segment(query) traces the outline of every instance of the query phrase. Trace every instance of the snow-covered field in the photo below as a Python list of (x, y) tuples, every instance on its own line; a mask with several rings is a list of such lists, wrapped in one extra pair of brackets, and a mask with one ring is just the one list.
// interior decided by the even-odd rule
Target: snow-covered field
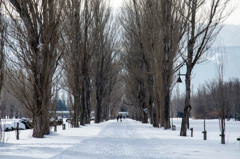
[(240, 136), (240, 122), (231, 120), (226, 122), (226, 144), (224, 145), (220, 144), (220, 138), (219, 133), (218, 120), (207, 120), (207, 136), (208, 140), (204, 142), (202, 133), (203, 129), (203, 120), (191, 120), (190, 125), (194, 131), (193, 137), (190, 136), (190, 130), (187, 137), (180, 137), (179, 132), (181, 120), (179, 119), (174, 119), (174, 124), (178, 127), (176, 131), (154, 128), (148, 124), (144, 124), (130, 119), (126, 119), (121, 122), (117, 122), (114, 120), (98, 124), (93, 124), (78, 128), (71, 128), (68, 124), (65, 131), (59, 126), (57, 132), (53, 132), (42, 139), (31, 138), (32, 130), (22, 130), (20, 133), (20, 140), (16, 140), (16, 132), (5, 132), (5, 143), (0, 143), (0, 159), (20, 159), (41, 158), (64, 159), (124, 159), (176, 159), (240, 159), (240, 147), (239, 143), (236, 139)]

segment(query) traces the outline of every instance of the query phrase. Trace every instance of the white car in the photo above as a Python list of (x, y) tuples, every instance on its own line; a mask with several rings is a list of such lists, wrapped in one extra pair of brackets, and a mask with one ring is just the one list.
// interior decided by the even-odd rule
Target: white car
[(25, 130), (26, 128), (24, 124), (20, 122), (12, 121), (14, 122), (9, 123), (5, 123), (3, 126), (3, 130), (6, 131), (12, 131), (17, 129), (17, 123), (19, 123), (19, 130)]

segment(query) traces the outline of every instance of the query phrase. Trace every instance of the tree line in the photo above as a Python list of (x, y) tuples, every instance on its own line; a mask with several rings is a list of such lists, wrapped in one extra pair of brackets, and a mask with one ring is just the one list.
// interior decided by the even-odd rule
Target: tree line
[(45, 134), (49, 134), (49, 120), (50, 116), (49, 112), (52, 108), (55, 102), (55, 109), (60, 88), (68, 93), (69, 109), (73, 111), (72, 118), (72, 123), (74, 127), (79, 127), (79, 124), (84, 125), (90, 122), (90, 114), (91, 110), (95, 110), (95, 124), (113, 117), (120, 102), (121, 89), (118, 89), (121, 80), (119, 62), (116, 56), (119, 51), (116, 35), (116, 26), (113, 22), (112, 11), (108, 4), (104, 1), (70, 0), (61, 1), (55, 0), (48, 0), (38, 1), (34, 0), (26, 1), (13, 0), (5, 1), (1, 1), (1, 13), (6, 20), (3, 24), (7, 24), (4, 34), (1, 39), (4, 43), (4, 52), (6, 56), (6, 60), (4, 72), (5, 77), (5, 81), (4, 85), (7, 91), (15, 97), (21, 104), (25, 110), (33, 120), (33, 137), (42, 138)]
[[(211, 81), (206, 83), (206, 85), (200, 87), (197, 91), (196, 95), (194, 95), (193, 99), (194, 107), (193, 116), (198, 119), (209, 118), (207, 119), (218, 118), (219, 116), (219, 112), (220, 108), (218, 103), (215, 101), (219, 101), (219, 98), (218, 93), (220, 88), (216, 83), (215, 81)], [(240, 83), (238, 79), (233, 79), (223, 84), (224, 99), (225, 109), (225, 117), (228, 118), (233, 118), (235, 114), (236, 113), (240, 113), (240, 109), (239, 100), (240, 102), (239, 95), (239, 89)]]
[[(220, 105), (216, 102), (220, 100), (218, 95), (220, 90), (218, 84), (216, 83), (216, 79), (215, 79), (205, 83), (204, 85), (200, 86), (192, 96), (192, 105), (193, 109), (191, 115), (192, 118), (197, 119), (219, 119)], [(224, 102), (226, 107), (225, 113), (226, 111), (225, 117), (228, 118), (234, 118), (234, 117), (236, 113), (240, 113), (240, 104), (239, 91), (240, 83), (239, 79), (231, 79), (230, 81), (224, 82), (223, 87), (224, 91)], [(172, 100), (171, 105), (172, 110), (170, 115), (177, 118), (178, 112), (182, 112), (184, 105), (184, 94), (176, 93), (175, 93)]]
[(171, 127), (170, 122), (172, 90), (176, 83), (176, 75), (181, 67), (186, 67), (186, 71), (183, 75), (185, 76), (185, 92), (184, 104), (181, 110), (183, 114), (180, 135), (185, 137), (189, 126), (189, 117), (192, 109), (191, 92), (191, 79), (192, 71), (195, 65), (204, 61), (209, 56), (208, 51), (214, 41), (216, 36), (222, 27), (222, 23), (228, 16), (231, 12), (228, 7), (231, 1), (226, 0), (216, 0), (211, 1), (201, 0), (184, 0), (180, 1), (176, 0), (151, 0), (147, 1), (143, 0), (131, 0), (123, 6), (122, 15), (119, 19), (123, 30), (123, 40), (122, 45), (124, 48), (124, 52), (122, 56), (123, 68), (125, 71), (125, 85), (126, 103), (132, 111), (130, 113), (136, 119), (147, 124), (149, 116), (151, 124), (155, 127), (163, 127), (167, 129)]
[[(192, 108), (191, 101), (191, 72), (195, 65), (203, 60), (215, 37), (221, 28), (221, 24), (228, 15), (227, 8), (230, 0), (160, 0), (130, 0), (125, 2), (118, 16), (114, 15), (109, 3), (103, 0), (66, 0), (62, 1), (54, 0), (44, 0), (40, 1), (34, 0), (23, 1), (17, 0), (0, 0), (1, 8), (1, 14), (6, 20), (0, 24), (1, 46), (0, 51), (5, 55), (4, 72), (0, 77), (5, 79), (4, 86), (8, 92), (16, 98), (30, 115), (34, 122), (33, 137), (42, 138), (45, 134), (49, 134), (49, 111), (56, 100), (60, 89), (64, 89), (68, 94), (68, 107), (72, 113), (72, 123), (75, 128), (90, 123), (90, 111), (95, 110), (95, 124), (115, 117), (120, 108), (126, 107), (132, 117), (145, 123), (150, 119), (151, 124), (156, 127), (170, 128), (170, 113), (171, 95), (175, 82), (175, 75), (181, 67), (186, 66), (185, 80), (186, 92), (180, 136), (186, 136), (189, 116)], [(207, 10), (207, 14), (202, 13)]]

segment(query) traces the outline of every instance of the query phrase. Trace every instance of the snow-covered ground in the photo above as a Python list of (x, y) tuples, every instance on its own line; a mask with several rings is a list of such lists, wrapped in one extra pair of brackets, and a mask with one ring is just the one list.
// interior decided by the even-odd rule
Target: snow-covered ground
[(240, 159), (240, 145), (236, 139), (240, 136), (240, 121), (226, 121), (226, 144), (224, 145), (220, 144), (220, 138), (219, 133), (218, 120), (207, 120), (207, 136), (208, 140), (204, 142), (202, 133), (203, 129), (203, 120), (191, 120), (190, 124), (194, 131), (193, 137), (190, 136), (190, 130), (187, 137), (180, 137), (179, 132), (181, 120), (179, 119), (174, 119), (174, 124), (178, 127), (176, 131), (154, 128), (148, 124), (144, 124), (130, 119), (126, 119), (121, 122), (117, 122), (114, 120), (98, 124), (93, 124), (78, 128), (71, 128), (68, 124), (65, 131), (59, 126), (57, 132), (53, 132), (42, 139), (31, 138), (32, 130), (22, 130), (20, 133), (20, 140), (16, 140), (15, 132), (9, 132), (5, 133), (5, 143), (0, 143), (0, 159), (20, 159), (41, 158), (64, 159), (118, 159), (122, 158), (127, 159), (185, 159)]

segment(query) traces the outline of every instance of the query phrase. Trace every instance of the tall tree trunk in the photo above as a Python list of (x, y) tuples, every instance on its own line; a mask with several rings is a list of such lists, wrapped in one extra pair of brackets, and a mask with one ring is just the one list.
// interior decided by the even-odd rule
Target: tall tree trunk
[(87, 78), (86, 89), (87, 87), (86, 94), (86, 103), (87, 111), (86, 109), (87, 114), (87, 118), (86, 121), (89, 125), (90, 123), (91, 113), (90, 102), (91, 97), (90, 99), (91, 95), (91, 88), (89, 87), (91, 87), (90, 83), (90, 79), (89, 74)]
[(73, 110), (74, 108), (73, 120), (72, 122), (74, 127), (79, 127), (79, 118), (81, 103), (80, 98), (81, 94), (80, 75), (80, 56), (81, 58), (80, 51), (80, 13), (80, 2), (76, 1), (75, 0), (74, 7), (74, 29), (75, 35), (74, 39), (75, 47), (74, 51), (75, 56), (74, 63), (74, 84), (75, 88), (74, 89), (74, 93), (73, 98), (74, 96), (74, 101)]
[(42, 124), (43, 134), (46, 135), (50, 134), (49, 118), (49, 105), (45, 105), (44, 107), (43, 105), (43, 112), (42, 117), (43, 121)]
[(173, 41), (172, 36), (173, 28), (171, 28), (175, 25), (173, 20), (173, 16), (171, 13), (174, 7), (173, 4), (173, 2), (168, 0), (163, 0), (162, 3), (162, 19), (163, 31), (162, 36), (163, 36), (162, 40), (163, 44), (163, 60), (162, 64), (163, 64), (162, 68), (163, 72), (162, 71), (163, 86), (164, 106), (163, 104), (164, 110), (164, 114), (163, 112), (164, 117), (161, 119), (164, 119), (163, 125), (165, 130), (171, 127), (170, 124), (170, 91), (172, 80), (172, 73), (173, 61), (175, 53), (175, 51), (173, 48), (175, 47), (172, 41)]
[[(82, 89), (81, 100), (81, 104), (80, 119), (80, 125), (84, 126), (85, 124), (86, 107), (85, 98), (86, 100), (86, 90), (85, 86), (86, 88), (85, 81), (85, 77), (83, 77), (82, 82)], [(85, 72), (82, 72), (83, 76), (85, 76)], [(84, 65), (83, 67), (85, 67)]]
[(150, 123), (153, 124), (153, 103), (152, 98), (150, 95), (148, 102), (149, 107), (148, 105), (149, 109), (149, 114), (151, 118)]
[(42, 126), (42, 114), (37, 114), (33, 116), (33, 128), (34, 126), (33, 133), (33, 137), (40, 138), (42, 138), (44, 134), (43, 134), (41, 126)]
[(97, 65), (96, 80), (96, 109), (95, 123), (99, 123), (102, 122), (102, 115), (103, 107), (102, 109), (103, 93), (104, 89), (103, 82), (103, 69), (104, 59), (102, 54), (100, 60), (101, 61), (97, 61)]
[(165, 116), (164, 111), (165, 113), (164, 108), (164, 103), (162, 100), (160, 103), (160, 127), (164, 127), (164, 122), (165, 118), (164, 120)]
[[(74, 93), (74, 100), (73, 111), (74, 109), (73, 115), (73, 119), (72, 123), (74, 127), (79, 127), (79, 122), (80, 106), (80, 83), (79, 78), (80, 80), (80, 74), (79, 69), (75, 68), (74, 81), (75, 90)], [(75, 63), (76, 66), (79, 66), (79, 61), (78, 59), (80, 58), (76, 58)], [(77, 56), (79, 56), (79, 54), (77, 51)]]
[[(43, 112), (42, 116), (43, 122), (43, 131), (44, 135), (46, 135), (50, 134), (49, 118), (49, 111), (51, 100), (49, 97), (51, 97), (51, 89), (52, 87), (48, 85), (48, 86), (45, 87), (43, 95), (44, 100), (42, 101), (44, 102), (43, 107)], [(46, 81), (48, 81), (47, 83), (51, 84), (49, 83), (51, 83), (50, 79), (47, 78), (46, 80), (46, 77), (44, 77)]]
[(220, 119), (220, 123), (221, 135), (220, 133), (221, 139), (221, 144), (225, 144), (225, 116), (224, 118)]
[(157, 101), (155, 101), (154, 103), (153, 101), (152, 108), (152, 113), (153, 123), (153, 127), (159, 128), (159, 110)]
[(167, 43), (168, 39), (167, 37), (164, 41), (165, 45), (164, 50), (164, 56), (165, 58), (163, 64), (164, 62), (163, 68), (164, 66), (163, 71), (164, 69), (163, 73), (162, 78), (163, 76), (164, 90), (164, 125), (163, 125), (165, 130), (171, 127), (170, 124), (170, 96), (171, 78), (171, 72), (172, 72), (170, 64), (170, 50), (168, 42)]
[(34, 124), (33, 131), (33, 137), (39, 138), (43, 138), (44, 134), (42, 127), (43, 125), (43, 97), (42, 95), (43, 91), (41, 77), (42, 76), (41, 73), (42, 72), (41, 67), (42, 58), (40, 58), (39, 53), (40, 55), (39, 51), (35, 51), (38, 53), (36, 60), (35, 58), (36, 62), (35, 70), (33, 71), (34, 73), (35, 86), (34, 87), (34, 94), (33, 98), (35, 107), (33, 119)]
[(97, 104), (97, 106), (95, 116), (95, 123), (100, 123), (102, 120), (102, 101), (101, 96), (97, 90), (96, 98)]
[(5, 56), (4, 51), (4, 39), (6, 27), (6, 25), (2, 16), (2, 8), (1, 3), (3, 2), (0, 2), (0, 93), (1, 95), (2, 85), (3, 87), (4, 71)]
[[(2, 87), (3, 86), (4, 72), (5, 74), (4, 69), (5, 58), (4, 49), (4, 37), (6, 26), (4, 21), (2, 17), (2, 3), (0, 0), (0, 95), (1, 93)], [(2, 123), (1, 119), (2, 115), (0, 113), (0, 142), (2, 141), (3, 135), (2, 127)], [(1, 95), (0, 96), (0, 104), (2, 104), (1, 97)]]
[(192, 69), (190, 65), (189, 67), (187, 64), (187, 72), (185, 77), (186, 89), (185, 104), (182, 120), (181, 127), (180, 136), (186, 136), (187, 134), (187, 124), (191, 109), (192, 109), (190, 102), (191, 88), (190, 89), (191, 83), (191, 73)]
[(95, 95), (96, 93), (96, 101), (95, 118), (95, 123), (99, 123), (102, 122), (103, 118), (102, 119), (103, 107), (102, 103), (103, 101), (103, 95), (104, 91), (103, 80), (103, 58), (100, 58), (100, 61), (97, 61), (97, 65), (96, 78), (95, 84), (96, 90)]
[[(145, 99), (145, 95), (144, 86), (143, 79), (142, 79), (140, 80), (139, 81), (139, 86), (138, 95), (139, 105), (141, 109), (141, 112), (142, 116), (141, 114), (142, 120), (141, 118), (142, 123), (148, 123), (148, 111), (146, 107)], [(140, 70), (142, 70), (141, 68)]]
[(87, 120), (87, 90), (90, 88), (87, 88), (88, 68), (88, 63), (90, 56), (87, 56), (90, 54), (87, 51), (88, 33), (89, 19), (88, 12), (88, 1), (86, 0), (84, 3), (84, 29), (83, 46), (83, 53), (82, 70), (82, 88), (81, 105), (81, 109), (80, 124), (84, 126), (86, 124)]
[[(80, 92), (78, 89), (77, 91), (74, 95), (74, 99), (73, 110), (73, 114), (72, 125), (75, 127), (79, 127), (79, 119), (80, 109), (79, 111), (80, 105)], [(79, 85), (75, 85), (76, 87)], [(75, 78), (77, 78), (76, 76)]]
[(187, 69), (185, 77), (186, 92), (185, 99), (185, 105), (182, 120), (181, 127), (180, 136), (186, 136), (187, 134), (187, 128), (189, 128), (189, 118), (191, 109), (192, 109), (190, 101), (191, 97), (191, 75), (193, 67), (194, 66), (193, 61), (194, 47), (196, 42), (195, 33), (196, 21), (195, 23), (196, 15), (196, 0), (194, 0), (191, 2), (192, 6), (192, 11), (191, 16), (192, 14), (191, 21), (191, 26), (190, 39), (188, 42), (188, 55), (187, 59), (186, 64)]

